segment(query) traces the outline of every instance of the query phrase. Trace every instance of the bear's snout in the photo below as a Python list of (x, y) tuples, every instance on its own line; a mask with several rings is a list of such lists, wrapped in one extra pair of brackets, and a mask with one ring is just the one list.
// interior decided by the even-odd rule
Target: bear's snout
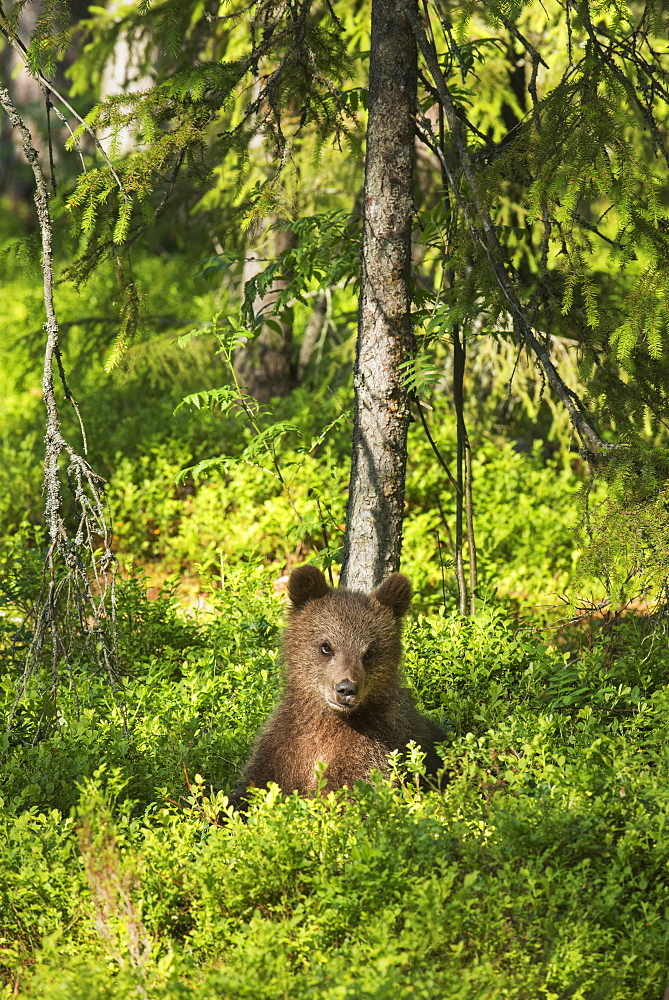
[(345, 679), (335, 685), (335, 692), (337, 705), (343, 708), (353, 708), (357, 702), (358, 696), (358, 685), (353, 681), (349, 679)]

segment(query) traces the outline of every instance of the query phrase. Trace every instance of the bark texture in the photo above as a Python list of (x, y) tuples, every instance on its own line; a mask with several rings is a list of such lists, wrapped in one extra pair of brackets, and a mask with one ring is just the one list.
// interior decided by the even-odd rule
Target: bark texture
[(369, 111), (364, 200), (362, 264), (357, 358), (354, 381), (356, 396), (352, 462), (341, 585), (368, 592), (399, 567), (401, 545), (409, 404), (400, 366), (411, 357), (410, 279), (413, 202), (413, 169), (417, 71), (416, 43), (401, 0), (373, 0), (370, 63)]

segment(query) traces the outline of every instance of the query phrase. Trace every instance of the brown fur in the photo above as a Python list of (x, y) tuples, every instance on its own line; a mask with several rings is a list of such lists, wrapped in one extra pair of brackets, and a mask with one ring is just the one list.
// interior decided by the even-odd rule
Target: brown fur
[(263, 728), (240, 779), (235, 798), (237, 802), (250, 785), (264, 787), (272, 780), (285, 792), (313, 793), (316, 789), (315, 763), (325, 762), (328, 789), (351, 785), (355, 780), (368, 780), (372, 769), (389, 774), (388, 753), (395, 749), (404, 750), (410, 740), (415, 740), (425, 752), (428, 772), (433, 775), (443, 765), (433, 746), (444, 737), (439, 727), (418, 712), (408, 691), (400, 685), (401, 619), (412, 597), (410, 582), (400, 574), (393, 574), (371, 595), (328, 587), (323, 574), (313, 566), (304, 566), (293, 572), (289, 584), (291, 608), (284, 638), (286, 684), (283, 698)]

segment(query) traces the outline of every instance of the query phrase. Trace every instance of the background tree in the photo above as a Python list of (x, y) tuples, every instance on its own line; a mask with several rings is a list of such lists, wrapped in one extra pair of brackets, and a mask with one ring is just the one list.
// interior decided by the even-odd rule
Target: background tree
[[(297, 384), (298, 378), (297, 365), (294, 358), (293, 333), (290, 315), (279, 318), (272, 317), (268, 322), (263, 322), (263, 314), (272, 314), (274, 305), (281, 291), (287, 287), (287, 279), (278, 277), (262, 298), (257, 298), (252, 304), (255, 324), (259, 324), (261, 330), (236, 352), (235, 365), (242, 383), (257, 402), (269, 403), (272, 398), (287, 396)], [(275, 259), (293, 248), (296, 243), (294, 233), (289, 229), (275, 229), (267, 242)], [(247, 256), (242, 273), (242, 284), (246, 287), (253, 277), (264, 269), (265, 261), (258, 261), (256, 253), (250, 252)], [(274, 217), (273, 222), (277, 226), (278, 220)]]

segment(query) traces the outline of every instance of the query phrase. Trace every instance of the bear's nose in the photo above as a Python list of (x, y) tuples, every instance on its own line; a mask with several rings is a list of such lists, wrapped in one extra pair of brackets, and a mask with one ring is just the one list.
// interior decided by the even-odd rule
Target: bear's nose
[(356, 696), (358, 692), (358, 685), (350, 680), (344, 680), (335, 686), (335, 690), (338, 696), (339, 696), (343, 699)]

